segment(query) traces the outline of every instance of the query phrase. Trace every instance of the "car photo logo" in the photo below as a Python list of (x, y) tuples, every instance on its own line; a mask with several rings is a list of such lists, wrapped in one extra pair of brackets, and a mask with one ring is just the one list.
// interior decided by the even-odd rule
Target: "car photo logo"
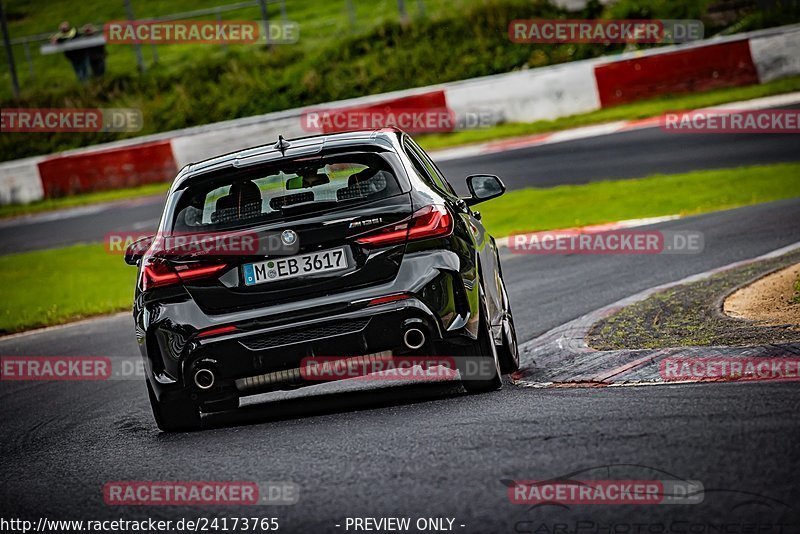
[(293, 245), (297, 239), (297, 235), (295, 231), (290, 230), (286, 230), (282, 232), (281, 237), (282, 242), (286, 245), (289, 246)]

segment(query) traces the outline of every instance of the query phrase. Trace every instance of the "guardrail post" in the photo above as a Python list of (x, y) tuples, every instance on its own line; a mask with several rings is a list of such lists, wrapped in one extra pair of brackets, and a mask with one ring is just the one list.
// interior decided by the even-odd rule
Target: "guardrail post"
[(267, 4), (267, 0), (258, 0), (259, 5), (261, 13), (264, 29), (266, 36), (266, 42), (265, 46), (268, 48), (272, 47), (269, 41), (269, 26), (268, 22), (269, 20), (268, 15)]
[(346, 9), (350, 25), (350, 30), (353, 31), (355, 30), (356, 22), (356, 14), (354, 6), (352, 0), (346, 0)]
[(397, 0), (398, 8), (399, 13), (401, 22), (407, 22), (408, 20), (408, 15), (405, 4), (405, 0)]
[[(216, 11), (216, 20), (218, 24), (221, 24), (222, 20), (221, 12), (218, 8)], [(223, 50), (228, 51), (228, 46), (227, 41), (223, 40), (222, 45)]]
[(285, 0), (280, 0), (281, 16), (284, 23), (287, 19), (287, 14)]
[(8, 32), (5, 12), (3, 2), (0, 0), (0, 26), (2, 27), (3, 41), (7, 56), (12, 86), (13, 94), (15, 98), (19, 98), (19, 85), (13, 53)]
[[(145, 72), (145, 67), (142, 53), (140, 44), (137, 43), (133, 45), (137, 61), (138, 69), (139, 67), (140, 72)], [(133, 11), (130, 0), (123, 0), (128, 20), (134, 22), (135, 20), (134, 12)]]
[(24, 43), (24, 51), (28, 65), (29, 75), (30, 79), (35, 79), (35, 73), (31, 55), (30, 52), (29, 42), (26, 40)]
[(262, 19), (266, 24), (269, 20), (268, 16), (267, 5), (267, 1), (265, 0), (258, 0), (259, 2), (259, 6), (261, 11)]

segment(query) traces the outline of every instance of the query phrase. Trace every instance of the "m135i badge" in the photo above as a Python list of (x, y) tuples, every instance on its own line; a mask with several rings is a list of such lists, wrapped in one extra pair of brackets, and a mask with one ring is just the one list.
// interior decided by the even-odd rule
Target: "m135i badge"
[(366, 219), (364, 220), (351, 222), (349, 226), (350, 229), (355, 228), (376, 224), (383, 222), (381, 217), (376, 217), (378, 218)]

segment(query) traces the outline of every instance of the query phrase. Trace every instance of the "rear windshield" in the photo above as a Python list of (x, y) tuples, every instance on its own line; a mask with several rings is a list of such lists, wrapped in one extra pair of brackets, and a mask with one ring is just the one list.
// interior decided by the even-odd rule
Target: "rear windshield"
[(296, 215), (325, 211), (345, 205), (374, 201), (401, 193), (394, 171), (387, 160), (375, 153), (352, 154), (320, 157), (311, 159), (277, 162), (273, 165), (244, 173), (235, 170), (230, 176), (219, 176), (190, 185), (183, 191), (174, 212), (173, 229), (177, 231), (191, 231), (234, 228), (278, 220)]

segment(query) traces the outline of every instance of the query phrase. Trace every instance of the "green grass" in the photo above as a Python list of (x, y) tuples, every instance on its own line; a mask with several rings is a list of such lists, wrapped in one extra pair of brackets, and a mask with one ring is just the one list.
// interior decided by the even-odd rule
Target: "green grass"
[[(367, 31), (379, 23), (398, 20), (396, 0), (354, 1), (356, 26), (352, 26), (344, 1), (312, 0), (286, 0), (287, 19), (302, 23), (301, 42), (298, 46), (305, 48), (320, 47), (344, 34)], [(9, 31), (12, 38), (34, 35), (55, 33), (59, 22), (66, 20), (79, 27), (86, 23), (98, 25), (110, 20), (123, 20), (127, 18), (123, 1), (87, 0), (80, 2), (73, 0), (53, 0), (34, 2), (27, 0), (7, 0), (5, 4), (9, 21)], [(39, 52), (40, 43), (30, 44), (31, 64), (27, 59), (22, 45), (13, 46), (20, 84), (24, 90), (70, 87), (76, 89), (80, 87), (67, 60), (60, 54), (42, 56)], [(141, 47), (148, 70), (182, 70), (182, 64), (226, 50), (220, 45), (160, 45), (154, 50), (149, 46)], [(133, 0), (134, 13), (139, 19), (164, 17), (168, 15), (232, 4), (238, 2), (222, 0)], [(133, 47), (126, 45), (108, 45), (107, 73), (109, 77), (124, 76), (137, 71), (137, 66)], [(430, 15), (438, 15), (448, 10), (448, 3), (455, 1), (459, 9), (473, 3), (477, 0), (425, 0), (426, 11)], [(257, 20), (261, 18), (259, 6), (254, 6), (222, 13), (222, 20)], [(0, 88), (0, 95), (10, 96), (6, 58), (3, 53), (0, 64), (4, 84)], [(278, 5), (269, 5), (268, 13), (272, 21), (281, 19)], [(417, 17), (416, 5), (408, 4), (408, 12)], [(215, 20), (215, 15), (207, 15), (193, 20)], [(231, 46), (235, 50), (252, 50), (253, 47)]]
[(499, 237), (517, 232), (564, 228), (629, 219), (677, 214), (689, 215), (787, 198), (800, 197), (800, 164), (779, 164), (694, 172), (675, 175), (656, 175), (641, 179), (595, 182), (583, 185), (567, 185), (544, 189), (531, 188), (510, 192), (499, 198), (479, 205), (477, 209), (482, 213), (484, 223), (492, 234)]
[(508, 123), (487, 128), (451, 133), (416, 136), (421, 146), (427, 150), (433, 150), (460, 145), (519, 136), (536, 134), (621, 120), (631, 120), (648, 118), (658, 116), (666, 112), (687, 110), (713, 106), (763, 97), (800, 91), (800, 75), (759, 85), (721, 89), (685, 95), (671, 95), (582, 114), (545, 121), (539, 121), (531, 123)]
[[(591, 57), (618, 49), (594, 45), (549, 45), (537, 50), (533, 60), (530, 46), (511, 43), (507, 36), (508, 19), (557, 15), (562, 12), (546, 4), (527, 0), (425, 0), (426, 17), (417, 17), (414, 3), (406, 2), (413, 19), (408, 25), (399, 22), (395, 0), (355, 1), (357, 26), (351, 30), (343, 3), (324, 0), (287, 1), (287, 17), (301, 24), (299, 43), (266, 49), (258, 46), (183, 45), (157, 46), (159, 64), (150, 64), (153, 47), (142, 48), (150, 68), (144, 73), (138, 73), (130, 45), (108, 45), (108, 67), (106, 77), (81, 85), (75, 79), (65, 58), (56, 55), (40, 58), (49, 64), (37, 70), (36, 81), (24, 82), (19, 100), (9, 98), (7, 80), (0, 80), (0, 107), (29, 107), (138, 108), (143, 114), (143, 135), (319, 103), (507, 71), (535, 61), (537, 66)], [(94, 133), (21, 133), (0, 137), (0, 160), (8, 160), (116, 140), (132, 134)], [(9, 7), (13, 36), (53, 27), (70, 12), (68, 0), (56, 0), (52, 9), (22, 0), (15, 0)], [(142, 0), (137, 8), (137, 17), (156, 16), (193, 6), (209, 7), (215, 0), (203, 0), (196, 3), (180, 0), (174, 5)], [(84, 5), (97, 7), (89, 20), (118, 19), (123, 16), (121, 3), (87, 0)], [(225, 18), (258, 19), (258, 7), (231, 13)], [(69, 16), (72, 22), (85, 21), (91, 14), (82, 7)], [(0, 78), (7, 72), (0, 57)], [(271, 7), (271, 18), (279, 16), (276, 6)], [(441, 53), (432, 55), (429, 50), (439, 48)], [(19, 57), (22, 47), (14, 47)]]
[(75, 207), (99, 203), (136, 198), (164, 193), (169, 189), (171, 183), (156, 183), (136, 187), (97, 192), (52, 199), (48, 199), (27, 204), (11, 205), (0, 206), (0, 218)]
[(0, 280), (3, 288), (0, 309), (0, 331), (5, 333), (61, 323), (85, 317), (130, 309), (132, 304), (136, 269), (124, 264), (122, 256), (107, 253), (103, 245), (91, 244), (81, 244), (64, 248), (0, 256)]
[[(543, 189), (527, 189), (510, 192), (500, 198), (480, 205), (484, 223), (497, 238), (517, 231), (554, 229), (633, 218), (675, 214), (695, 214), (750, 204), (800, 196), (800, 164), (784, 164), (715, 171), (705, 171), (669, 176), (653, 176), (636, 180), (611, 181)], [(109, 254), (101, 244), (82, 244), (64, 248), (0, 256), (0, 287), (4, 288), (0, 306), (0, 332), (10, 332), (61, 323), (80, 318), (128, 309), (132, 300), (135, 269), (124, 264), (122, 256)]]
[[(591, 1), (583, 13), (570, 14), (544, 0), (424, 0), (425, 14), (418, 13), (418, 1), (405, 1), (411, 20), (400, 22), (396, 0), (351, 0), (356, 10), (356, 26), (351, 26), (344, 0), (286, 0), (287, 17), (301, 24), (299, 43), (268, 48), (256, 46), (187, 45), (143, 46), (148, 71), (138, 72), (131, 46), (109, 44), (107, 76), (82, 85), (76, 81), (67, 60), (59, 54), (41, 57), (36, 46), (32, 51), (34, 76), (30, 75), (22, 46), (13, 47), (23, 88), (19, 99), (11, 98), (4, 55), (0, 55), (0, 107), (77, 108), (136, 108), (142, 111), (144, 135), (303, 106), (549, 65), (555, 65), (622, 51), (625, 45), (581, 44), (516, 44), (508, 38), (508, 21), (519, 18), (594, 18), (608, 16), (607, 7)], [(122, 2), (58, 0), (43, 2), (9, 0), (6, 4), (12, 37), (55, 30), (56, 25), (65, 18), (78, 25), (125, 18)], [(112, 141), (134, 135), (104, 132), (60, 133), (0, 135), (0, 160), (4, 161)], [(635, 0), (623, 13), (671, 19), (694, 18), (705, 12), (705, 2), (645, 2), (645, 14)], [(205, 8), (220, 4), (218, 0), (137, 0), (132, 3), (138, 18), (156, 17), (188, 9)], [(755, 20), (752, 24), (787, 24), (800, 19), (800, 14), (781, 9), (782, 16)], [(224, 14), (224, 19), (252, 19), (260, 17), (256, 7)], [(709, 36), (728, 28), (734, 21), (725, 22), (726, 27), (713, 27), (713, 19), (705, 24)], [(279, 7), (270, 6), (270, 20), (280, 17)], [(158, 53), (158, 63), (153, 62), (153, 51)]]
[(798, 304), (800, 304), (800, 279), (798, 279), (794, 284), (793, 289), (794, 287), (794, 293), (792, 298), (792, 302)]

